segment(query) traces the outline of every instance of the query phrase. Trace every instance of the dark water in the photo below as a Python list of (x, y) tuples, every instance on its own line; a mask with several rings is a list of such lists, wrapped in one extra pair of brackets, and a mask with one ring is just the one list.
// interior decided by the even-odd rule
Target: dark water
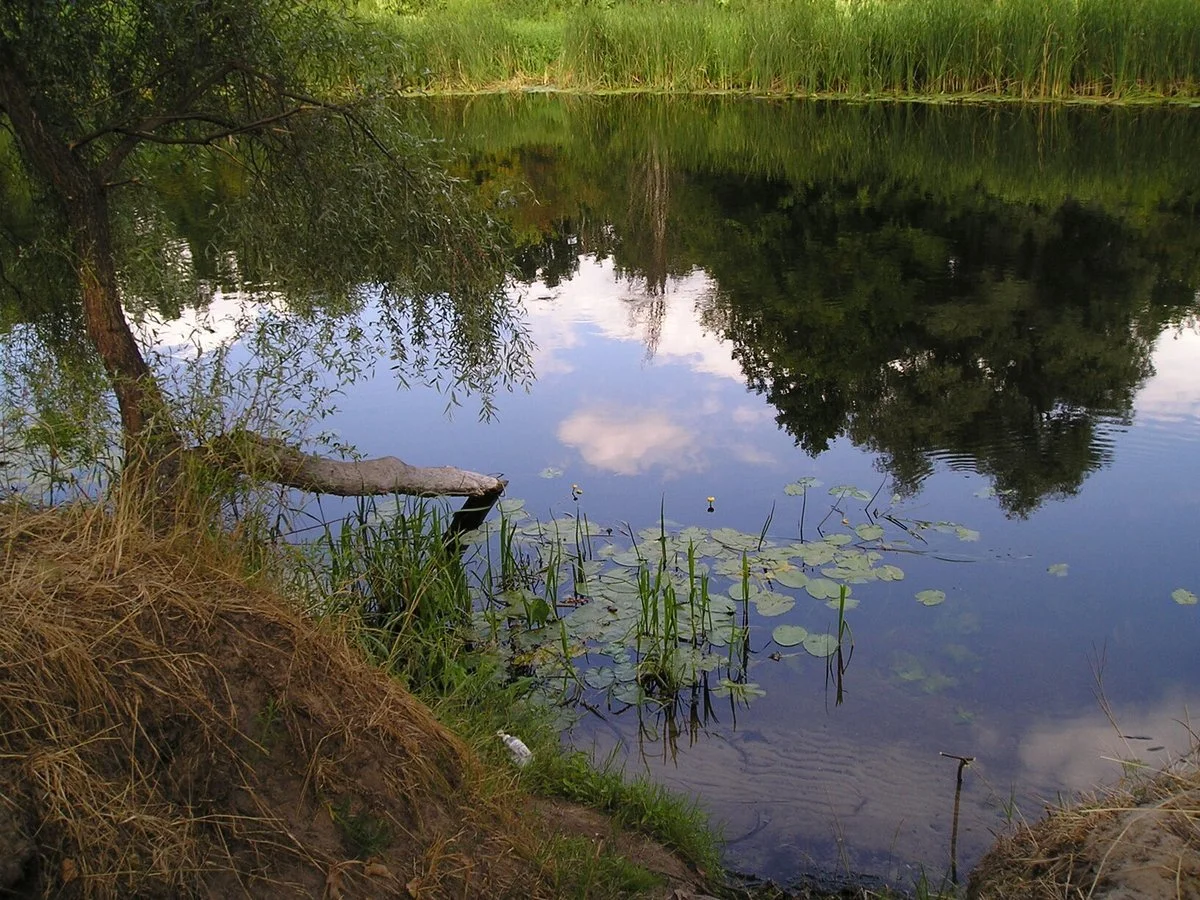
[[(1200, 592), (1200, 176), (1200, 121), (1193, 111), (1048, 109), (562, 98), (489, 98), (421, 106), (439, 136), (467, 150), (459, 172), (505, 203), (521, 248), (524, 300), (537, 351), (533, 389), (499, 398), (497, 422), (443, 416), (444, 396), (398, 390), (385, 376), (353, 388), (336, 420), (342, 436), (369, 454), (398, 453), (413, 462), (504, 472), (513, 495), (545, 517), (582, 510), (595, 522), (643, 528), (659, 521), (758, 532), (773, 509), (770, 536), (791, 541), (830, 511), (829, 487), (851, 484), (892, 503), (908, 520), (953, 521), (979, 533), (976, 541), (941, 533), (913, 552), (892, 554), (905, 579), (855, 586), (854, 651), (837, 705), (823, 660), (801, 653), (772, 658), (771, 627), (784, 621), (824, 630), (836, 616), (822, 602), (801, 602), (782, 618), (752, 624), (748, 675), (766, 694), (745, 706), (717, 703), (694, 729), (649, 710), (583, 716), (567, 739), (696, 796), (724, 825), (732, 867), (783, 880), (813, 870), (865, 872), (906, 883), (919, 866), (935, 874), (947, 869), (956, 763), (940, 754), (975, 757), (965, 776), (958, 865), (968, 869), (1010, 817), (1036, 818), (1044, 802), (1121, 774), (1121, 758), (1157, 765), (1187, 745), (1186, 719), (1200, 692), (1200, 607), (1174, 602), (1173, 590)], [(801, 500), (783, 487), (806, 475), (822, 481)], [(921, 589), (944, 590), (946, 602), (927, 608), (914, 598)], [(862, 503), (844, 510), (850, 526), (865, 520)]]

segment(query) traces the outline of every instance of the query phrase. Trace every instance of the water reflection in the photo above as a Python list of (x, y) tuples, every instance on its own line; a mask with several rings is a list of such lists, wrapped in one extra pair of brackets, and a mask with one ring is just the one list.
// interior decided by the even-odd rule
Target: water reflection
[[(867, 871), (911, 885), (913, 861), (935, 875), (948, 861), (957, 763), (942, 754), (977, 758), (965, 772), (957, 860), (965, 870), (1012, 816), (1035, 817), (1046, 800), (1118, 775), (1130, 751), (1153, 763), (1187, 741), (1170, 719), (1186, 715), (1199, 620), (1169, 597), (1190, 575), (1197, 489), (1188, 472), (1200, 426), (1197, 312), (1200, 308), (1200, 174), (1192, 160), (1200, 119), (1171, 112), (557, 99), (537, 97), (438, 105), (427, 112), (472, 153), (463, 170), (485, 189), (537, 198), (510, 210), (546, 373), (539, 389), (588, 486), (589, 516), (651, 523), (665, 494), (667, 518), (755, 531), (774, 508), (773, 536), (788, 541), (829, 511), (824, 487), (807, 508), (780, 488), (802, 474), (899, 495), (913, 517), (962, 521), (984, 533), (979, 543), (902, 556), (903, 582), (855, 586), (862, 605), (849, 613), (855, 657), (831, 683), (824, 661), (777, 646), (772, 628), (781, 621), (833, 633), (837, 614), (804, 597), (781, 618), (750, 617), (742, 674), (767, 692), (746, 707), (698, 688), (658, 711), (602, 709), (571, 732), (575, 743), (618, 754), (656, 779), (700, 797), (725, 825), (732, 865), (783, 879), (810, 868)], [(1115, 729), (1098, 708), (1090, 663), (1097, 646), (1109, 646)], [(926, 588), (945, 590), (946, 602), (927, 609), (913, 595)], [(694, 498), (719, 496), (711, 520)]]
[(537, 204), (514, 213), (523, 242), (524, 271), (551, 284), (580, 271), (581, 251), (608, 259), (631, 286), (628, 328), (638, 328), (649, 357), (666, 349), (671, 278), (707, 282), (694, 296), (699, 323), (728, 346), (744, 380), (776, 408), (778, 424), (807, 452), (818, 455), (842, 435), (875, 453), (903, 495), (913, 493), (941, 459), (987, 474), (1008, 511), (1026, 516), (1047, 498), (1074, 495), (1087, 476), (1112, 460), (1104, 430), (1129, 421), (1134, 395), (1151, 372), (1150, 351), (1160, 331), (1196, 307), (1198, 232), (1192, 225), (1198, 181), (1183, 161), (1197, 126), (1179, 115), (1080, 114), (978, 109), (931, 111), (906, 107), (742, 104), (544, 100), (515, 105), (504, 99), (474, 104), (457, 124), (476, 145), (475, 174), (501, 172), (529, 183)]
[(701, 471), (705, 467), (697, 437), (694, 432), (673, 419), (671, 412), (663, 409), (622, 408), (579, 410), (560, 423), (556, 434), (562, 443), (577, 450), (585, 462), (601, 470), (620, 475), (635, 475), (660, 466), (671, 475)]

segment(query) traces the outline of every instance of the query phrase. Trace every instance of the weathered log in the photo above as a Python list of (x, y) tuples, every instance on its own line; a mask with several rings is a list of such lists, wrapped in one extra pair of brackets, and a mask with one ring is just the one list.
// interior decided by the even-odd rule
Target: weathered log
[(422, 467), (410, 465), (393, 456), (353, 461), (338, 460), (302, 452), (277, 439), (264, 437), (253, 432), (239, 431), (213, 441), (208, 448), (222, 463), (254, 477), (311, 492), (344, 496), (401, 494), (413, 496), (450, 496), (495, 499), (508, 483), (499, 478), (453, 467)]

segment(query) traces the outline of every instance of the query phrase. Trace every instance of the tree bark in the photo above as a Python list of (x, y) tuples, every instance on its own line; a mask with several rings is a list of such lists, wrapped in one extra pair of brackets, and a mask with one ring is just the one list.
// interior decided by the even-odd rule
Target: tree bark
[(492, 498), (502, 492), (507, 483), (503, 479), (453, 467), (414, 467), (392, 456), (358, 461), (341, 461), (302, 452), (280, 441), (244, 431), (217, 439), (209, 448), (224, 467), (240, 471), (249, 476), (315, 493), (349, 496), (400, 494), (415, 496), (452, 496), (474, 498)]
[(168, 419), (166, 406), (157, 384), (142, 355), (122, 310), (115, 266), (106, 188), (96, 171), (70, 149), (65, 136), (56, 134), (37, 107), (37, 102), (11, 59), (0, 60), (0, 106), (7, 115), (28, 163), (55, 194), (68, 227), (75, 271), (78, 278), (86, 331), (111, 380), (117, 399), (124, 433), (127, 465), (158, 465), (180, 448), (179, 438)]

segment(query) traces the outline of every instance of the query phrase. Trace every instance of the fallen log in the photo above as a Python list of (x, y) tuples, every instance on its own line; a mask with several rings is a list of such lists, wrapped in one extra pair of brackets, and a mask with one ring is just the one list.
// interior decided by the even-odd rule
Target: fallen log
[(410, 465), (393, 456), (360, 460), (338, 460), (303, 452), (277, 439), (265, 437), (248, 431), (239, 431), (213, 440), (206, 448), (223, 464), (250, 476), (311, 492), (343, 496), (360, 496), (399, 494), (424, 497), (445, 496), (480, 498), (494, 502), (507, 484), (503, 479), (453, 467), (422, 467)]

